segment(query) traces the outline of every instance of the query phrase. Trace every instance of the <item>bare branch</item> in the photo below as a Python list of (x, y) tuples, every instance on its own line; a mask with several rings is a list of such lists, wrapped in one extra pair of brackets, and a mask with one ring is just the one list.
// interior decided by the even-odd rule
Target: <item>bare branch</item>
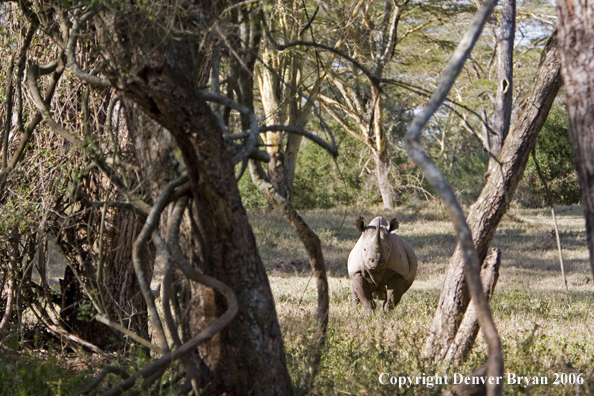
[(43, 118), (54, 132), (69, 142), (75, 147), (86, 150), (99, 168), (129, 200), (133, 204), (146, 214), (150, 213), (150, 206), (140, 199), (129, 192), (126, 186), (113, 170), (108, 165), (104, 157), (95, 143), (91, 138), (87, 138), (84, 142), (54, 120), (49, 109), (49, 104), (42, 99), (37, 86), (37, 79), (39, 75), (39, 67), (33, 64), (29, 66), (27, 74), (27, 80), (30, 92), (34, 103)]
[(60, 136), (69, 142), (74, 146), (78, 148), (83, 148), (83, 142), (69, 131), (54, 121), (49, 110), (49, 105), (46, 105), (41, 97), (37, 84), (37, 79), (39, 75), (39, 67), (33, 64), (29, 66), (27, 73), (27, 81), (29, 89), (35, 105), (41, 113), (44, 119), (52, 129)]
[[(80, 23), (83, 23), (95, 14), (98, 10), (85, 14), (80, 20), (74, 19), (72, 23), (72, 27), (65, 51), (68, 61), (68, 63), (74, 74), (80, 79), (92, 85), (108, 88), (112, 86), (110, 82), (107, 80), (90, 74), (81, 69), (76, 60), (75, 51), (79, 30)], [(63, 27), (64, 31), (68, 28)], [(65, 21), (61, 22), (65, 24)]]
[(93, 318), (101, 323), (113, 328), (114, 329), (119, 331), (132, 339), (142, 345), (158, 353), (161, 353), (161, 348), (153, 344), (149, 341), (143, 338), (126, 328), (112, 321), (106, 317), (101, 315), (98, 315)]
[(219, 95), (211, 93), (202, 90), (200, 93), (204, 100), (215, 102), (232, 108), (241, 113), (248, 116), (250, 120), (250, 133), (246, 143), (241, 151), (233, 157), (232, 161), (234, 165), (242, 161), (250, 155), (257, 141), (258, 133), (258, 122), (252, 110), (245, 106), (229, 98)]
[(396, 6), (396, 10), (393, 12), (392, 17), (388, 39), (388, 41), (383, 49), (381, 49), (383, 52), (376, 62), (375, 75), (381, 75), (384, 67), (389, 57), (393, 57), (394, 50), (396, 45), (397, 31), (398, 24), (401, 16), (403, 7), (407, 4), (409, 0), (406, 0), (402, 5)]
[[(267, 126), (259, 127), (258, 131), (261, 133), (275, 131), (281, 131), (295, 134), (303, 136), (309, 139), (324, 149), (328, 152), (335, 158), (338, 154), (338, 148), (329, 144), (324, 140), (318, 136), (312, 133), (300, 128), (295, 126), (281, 125), (271, 125)], [(242, 132), (242, 133), (230, 135), (225, 136), (225, 139), (231, 140), (242, 139), (248, 137), (251, 132)]]
[[(360, 115), (365, 114), (365, 110), (356, 101), (352, 100), (348, 97), (348, 93), (341, 90), (342, 94), (347, 106), (344, 105), (334, 99), (322, 94), (319, 95), (319, 98), (323, 104), (331, 105), (339, 109), (349, 116), (357, 125), (361, 131), (365, 131), (368, 127), (368, 124), (362, 119)], [(340, 90), (341, 84), (338, 79), (333, 79), (333, 82)]]
[(266, 31), (267, 35), (269, 39), (273, 44), (277, 50), (282, 51), (289, 48), (297, 46), (308, 46), (323, 49), (330, 52), (335, 54), (345, 59), (353, 64), (357, 68), (363, 72), (368, 78), (373, 85), (377, 87), (381, 92), (380, 82), (381, 84), (381, 79), (374, 75), (366, 68), (360, 63), (345, 53), (333, 47), (319, 43), (300, 40), (295, 41), (282, 45), (275, 42), (268, 31)]
[[(488, 303), (482, 288), (480, 276), (480, 263), (465, 216), (450, 185), (430, 157), (425, 153), (420, 140), (422, 129), (443, 102), (463, 67), (464, 63), (481, 32), (488, 18), (496, 4), (497, 0), (487, 0), (481, 6), (452, 56), (444, 72), (437, 89), (426, 106), (410, 125), (406, 138), (406, 144), (409, 155), (425, 174), (428, 180), (437, 191), (444, 201), (456, 230), (457, 238), (463, 250), (465, 262), (465, 274), (472, 298), (478, 311), (478, 318), (488, 344), (489, 353), (488, 376), (493, 377), (503, 376), (503, 359), (500, 339), (492, 318)], [(490, 396), (502, 395), (502, 384), (488, 384), (486, 393)]]
[(328, 105), (322, 100), (322, 106), (331, 116), (337, 122), (350, 134), (355, 138), (365, 144), (371, 149), (374, 150), (374, 147), (371, 145), (366, 137), (360, 133), (356, 131), (345, 122), (342, 118), (332, 107)]

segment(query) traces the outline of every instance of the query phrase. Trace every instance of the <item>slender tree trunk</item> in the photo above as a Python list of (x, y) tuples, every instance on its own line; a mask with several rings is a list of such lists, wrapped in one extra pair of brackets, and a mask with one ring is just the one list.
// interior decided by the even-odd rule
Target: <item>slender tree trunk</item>
[[(491, 153), (495, 156), (499, 155), (509, 131), (511, 119), (513, 92), (513, 54), (515, 31), (515, 24), (516, 4), (516, 0), (504, 0), (502, 5), (503, 9), (503, 13), (501, 25), (499, 31), (498, 46), (499, 50), (498, 55), (498, 84), (496, 100), (494, 106), (495, 113), (494, 134), (490, 140)], [(497, 163), (494, 158), (490, 158), (489, 165), (489, 172), (493, 172), (497, 167)]]
[[(271, 183), (282, 197), (290, 201), (292, 189), (292, 185), (289, 184), (286, 154), (282, 149), (268, 150), (268, 151), (271, 155), (271, 159), (267, 166), (268, 173)], [(273, 132), (274, 134), (281, 135), (286, 135), (282, 132)], [(279, 136), (280, 140), (286, 136)], [(279, 142), (279, 146), (284, 143)]]
[[(518, 184), (523, 174), (529, 156), (561, 85), (560, 65), (557, 53), (557, 39), (555, 34), (548, 42), (543, 51), (540, 64), (531, 90), (519, 109), (499, 158), (502, 164), (501, 168), (491, 174), (476, 203), (472, 205), (467, 220), (480, 261), (484, 261), (498, 225), (512, 199)], [(464, 276), (463, 252), (458, 245), (449, 263), (438, 305), (431, 327), (427, 343), (426, 353), (439, 361), (443, 359), (455, 337), (469, 302), (469, 295)]]
[(371, 91), (372, 95), (373, 111), (373, 133), (375, 140), (375, 148), (372, 153), (376, 166), (376, 175), (380, 192), (382, 197), (383, 205), (384, 209), (394, 209), (396, 201), (393, 189), (389, 179), (390, 167), (390, 161), (387, 154), (386, 139), (383, 129), (382, 119), (383, 101), (381, 94), (378, 88), (372, 85)]
[[(480, 328), (478, 321), (478, 313), (474, 305), (471, 300), (455, 337), (449, 349), (446, 357), (446, 361), (452, 361), (457, 365), (464, 361), (472, 348)], [(484, 260), (481, 270), (481, 279), (484, 292), (488, 301), (493, 293), (499, 276), (500, 260), (500, 253), (498, 248), (492, 248), (491, 255)]]
[(315, 276), (318, 292), (318, 306), (316, 318), (317, 324), (317, 332), (311, 346), (308, 351), (310, 355), (307, 365), (307, 375), (303, 385), (309, 389), (312, 385), (318, 370), (322, 355), (322, 348), (326, 340), (329, 310), (329, 299), (327, 273), (321, 243), (319, 238), (286, 199), (279, 195), (267, 178), (259, 164), (250, 159), (250, 172), (254, 183), (258, 189), (275, 209), (280, 212), (293, 229), (303, 244), (307, 252), (312, 271), (312, 275)]
[(389, 177), (390, 162), (386, 152), (380, 153), (372, 149), (372, 155), (374, 159), (376, 167), (376, 175), (380, 192), (382, 197), (383, 207), (386, 209), (393, 209), (395, 206), (395, 196)]
[(594, 275), (594, 125), (594, 3), (583, 0), (558, 0), (558, 26), (562, 69), (562, 74), (566, 89), (566, 100), (574, 158), (580, 181), (582, 204), (586, 221), (587, 242), (590, 254), (590, 265)]

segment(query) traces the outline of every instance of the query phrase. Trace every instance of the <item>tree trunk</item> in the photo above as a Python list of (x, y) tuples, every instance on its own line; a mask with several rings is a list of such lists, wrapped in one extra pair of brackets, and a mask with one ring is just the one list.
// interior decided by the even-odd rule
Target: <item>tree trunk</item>
[[(155, 53), (152, 60), (139, 71), (138, 78), (128, 80), (121, 88), (125, 96), (132, 100), (152, 118), (169, 130), (180, 148), (189, 175), (193, 200), (191, 216), (196, 225), (195, 236), (201, 241), (199, 251), (201, 270), (226, 284), (233, 289), (239, 303), (239, 313), (229, 326), (207, 343), (204, 349), (206, 362), (214, 374), (215, 382), (209, 385), (209, 394), (287, 395), (292, 393), (290, 378), (286, 367), (282, 337), (267, 276), (257, 250), (255, 239), (242, 204), (229, 154), (226, 149), (221, 130), (212, 111), (183, 73), (168, 64), (165, 57)], [(200, 323), (224, 312), (224, 299), (213, 293), (201, 292), (199, 303), (207, 308), (202, 319), (193, 315), (193, 321)], [(200, 330), (194, 327), (194, 333)]]
[(387, 158), (386, 152), (381, 153), (372, 149), (372, 154), (375, 162), (376, 168), (376, 175), (380, 192), (382, 197), (383, 207), (386, 209), (393, 209), (395, 206), (395, 195), (390, 182), (389, 177), (389, 158)]
[[(276, 191), (284, 198), (290, 201), (291, 197), (292, 187), (289, 183), (288, 176), (288, 170), (286, 167), (285, 153), (280, 148), (282, 143), (281, 141), (275, 150), (270, 150), (271, 146), (268, 146), (268, 151), (271, 156), (270, 162), (267, 164), (269, 178)], [(280, 139), (284, 138), (285, 133), (281, 132), (271, 132), (279, 136)]]
[(566, 89), (566, 101), (570, 127), (570, 134), (576, 167), (578, 172), (581, 190), (581, 199), (586, 221), (587, 242), (590, 254), (590, 265), (594, 275), (594, 156), (594, 88), (594, 4), (583, 0), (577, 0), (571, 1), (561, 0), (557, 2), (558, 8), (558, 26), (562, 69), (562, 74)]
[[(516, 0), (504, 0), (502, 5), (503, 11), (502, 21), (499, 31), (498, 46), (499, 50), (498, 57), (498, 84), (496, 100), (494, 106), (495, 113), (494, 134), (491, 138), (490, 151), (495, 157), (499, 156), (501, 150), (509, 131), (511, 119), (513, 92), (513, 55), (515, 28)], [(497, 169), (498, 165), (495, 158), (490, 158), (488, 171), (492, 173)]]
[[(108, 308), (109, 318), (113, 320), (123, 320), (123, 325), (144, 338), (149, 339), (147, 309), (146, 304), (141, 294), (140, 287), (135, 274), (131, 260), (132, 254), (132, 246), (142, 227), (144, 220), (136, 213), (118, 207), (110, 222), (111, 226), (107, 233), (109, 244), (104, 245), (105, 253), (103, 263), (105, 269), (104, 280), (104, 285), (108, 292), (107, 296), (109, 300)], [(154, 254), (147, 249), (144, 262), (146, 274), (153, 274)]]
[[(522, 176), (529, 156), (536, 143), (536, 139), (547, 117), (561, 84), (560, 65), (557, 53), (557, 38), (554, 34), (549, 40), (543, 51), (540, 64), (531, 91), (520, 106), (499, 158), (502, 166), (491, 174), (476, 203), (472, 205), (467, 220), (480, 261), (484, 260), (498, 225), (512, 199), (518, 184)], [(438, 306), (432, 324), (426, 347), (426, 353), (439, 361), (444, 358), (456, 334), (469, 302), (469, 295), (464, 276), (463, 253), (458, 245), (451, 259), (446, 273)]]
[(266, 198), (276, 211), (280, 212), (295, 232), (303, 244), (307, 252), (312, 271), (312, 275), (315, 276), (318, 292), (318, 306), (316, 318), (317, 324), (317, 331), (312, 344), (308, 351), (310, 356), (307, 366), (307, 375), (303, 385), (309, 389), (313, 384), (322, 356), (322, 348), (326, 339), (329, 309), (329, 299), (327, 273), (321, 243), (319, 238), (286, 199), (281, 196), (274, 188), (257, 162), (250, 160), (250, 172), (254, 183), (258, 189)]
[[(452, 361), (456, 366), (465, 360), (473, 345), (480, 328), (478, 321), (478, 315), (472, 299), (466, 311), (455, 338), (450, 347), (446, 356), (446, 361)], [(484, 292), (488, 301), (492, 295), (498, 279), (500, 264), (500, 253), (498, 248), (492, 248), (491, 255), (484, 260), (481, 271), (481, 279)]]

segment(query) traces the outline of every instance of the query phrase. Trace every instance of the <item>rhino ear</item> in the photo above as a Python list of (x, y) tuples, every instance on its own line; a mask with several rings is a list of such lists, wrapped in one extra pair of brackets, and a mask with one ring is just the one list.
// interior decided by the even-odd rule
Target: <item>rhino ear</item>
[(361, 215), (356, 221), (355, 224), (357, 229), (361, 232), (363, 232), (365, 229), (364, 219)]
[(399, 227), (399, 223), (397, 219), (398, 218), (395, 218), (391, 219), (389, 224), (388, 231), (391, 232), (397, 230)]

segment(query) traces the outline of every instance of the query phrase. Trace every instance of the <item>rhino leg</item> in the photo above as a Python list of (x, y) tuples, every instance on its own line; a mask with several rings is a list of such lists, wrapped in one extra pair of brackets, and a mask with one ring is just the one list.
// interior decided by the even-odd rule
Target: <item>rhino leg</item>
[(372, 296), (372, 292), (369, 283), (364, 279), (360, 273), (356, 273), (351, 279), (354, 293), (355, 297), (355, 301), (360, 301), (366, 311), (372, 311), (375, 305)]
[(395, 272), (390, 278), (387, 284), (387, 297), (383, 305), (384, 312), (397, 306), (400, 301), (403, 294), (409, 289), (412, 284), (412, 282), (407, 281), (403, 276)]

